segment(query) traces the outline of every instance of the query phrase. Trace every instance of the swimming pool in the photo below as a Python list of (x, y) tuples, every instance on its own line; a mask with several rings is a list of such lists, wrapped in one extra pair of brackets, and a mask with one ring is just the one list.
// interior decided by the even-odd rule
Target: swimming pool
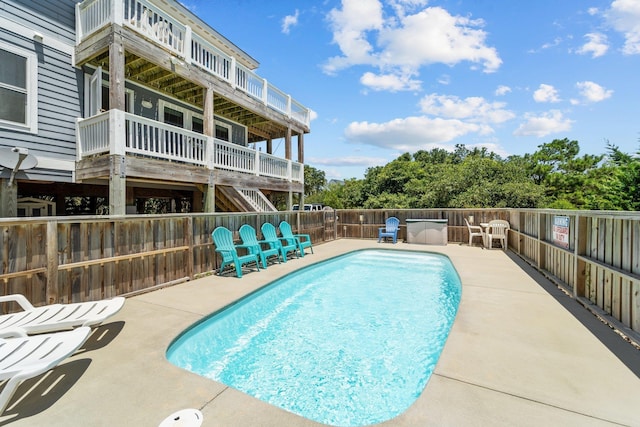
[(362, 426), (391, 419), (405, 411), (421, 393), (434, 369), (456, 314), (461, 295), (461, 283), (447, 256), (418, 252), (387, 250), (364, 250), (350, 253), (294, 272), (199, 323), (182, 334), (168, 347), (167, 358), (175, 365), (220, 382), (274, 405), (312, 420), (335, 426)]

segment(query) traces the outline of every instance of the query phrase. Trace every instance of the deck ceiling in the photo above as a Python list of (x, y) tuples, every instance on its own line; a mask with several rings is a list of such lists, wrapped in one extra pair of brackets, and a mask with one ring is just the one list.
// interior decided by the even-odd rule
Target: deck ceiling
[[(199, 108), (203, 108), (205, 92), (204, 88), (158, 65), (128, 52), (125, 55), (125, 75), (127, 79), (149, 88), (163, 93)], [(214, 114), (247, 126), (249, 143), (286, 137), (287, 127), (266, 118), (241, 106), (222, 96), (214, 94)], [(95, 57), (87, 63), (96, 66), (101, 66), (106, 72), (109, 68), (109, 56), (108, 51)]]

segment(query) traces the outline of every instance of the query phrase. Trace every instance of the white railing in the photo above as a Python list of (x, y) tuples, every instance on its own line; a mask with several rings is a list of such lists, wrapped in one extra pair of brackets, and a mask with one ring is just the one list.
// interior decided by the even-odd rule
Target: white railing
[(232, 73), (235, 69), (235, 59), (225, 54), (221, 51), (210, 44), (201, 37), (196, 34), (192, 34), (192, 50), (191, 63), (197, 65), (220, 78), (227, 81), (233, 81), (233, 77)]
[(281, 158), (265, 153), (260, 152), (259, 174), (265, 176), (276, 177), (285, 176), (289, 176), (288, 170), (289, 166), (289, 161), (285, 159)]
[(291, 168), (290, 177), (291, 175), (291, 180), (295, 182), (304, 182), (304, 168), (302, 164), (297, 162), (291, 162), (290, 164)]
[(95, 155), (104, 154), (138, 155), (161, 160), (181, 162), (206, 167), (210, 169), (221, 169), (262, 176), (284, 179), (296, 182), (304, 182), (303, 166), (299, 163), (284, 159), (246, 147), (210, 137), (191, 131), (113, 109), (86, 119), (78, 119), (76, 131), (77, 135), (77, 160)]
[(109, 151), (109, 140), (110, 136), (109, 127), (109, 112), (105, 112), (86, 119), (78, 119), (76, 128), (77, 150), (77, 160), (81, 160), (84, 157), (104, 153)]
[(264, 101), (265, 85), (265, 80), (258, 76), (246, 67), (236, 63), (236, 72), (235, 87), (242, 90), (249, 95), (260, 101)]
[(266, 198), (262, 192), (258, 190), (248, 189), (236, 189), (243, 197), (246, 201), (252, 205), (256, 211), (261, 212), (274, 212), (278, 209)]
[(166, 13), (149, 2), (145, 0), (121, 0), (123, 3), (123, 24), (136, 30), (182, 57), (185, 57), (185, 38), (187, 31), (187, 27), (171, 17), (171, 15)]
[(164, 159), (179, 161), (203, 166), (207, 165), (207, 137), (201, 134), (127, 113), (126, 118), (126, 152), (140, 155), (158, 157)]
[(181, 22), (175, 17), (153, 4), (153, 0), (86, 0), (76, 5), (76, 36), (78, 44), (110, 22), (128, 27), (166, 48), (186, 63), (198, 66), (268, 106), (305, 125), (310, 126), (310, 115), (308, 109), (275, 87), (246, 67), (238, 63), (235, 58), (225, 54), (202, 36), (194, 32), (193, 28)]

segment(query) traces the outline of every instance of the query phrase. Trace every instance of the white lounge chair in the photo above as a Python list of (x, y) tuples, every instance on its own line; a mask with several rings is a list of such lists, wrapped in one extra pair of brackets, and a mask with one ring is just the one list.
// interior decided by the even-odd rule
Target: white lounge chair
[[(0, 381), (7, 381), (0, 395), (0, 415), (4, 412), (11, 398), (22, 381), (44, 373), (56, 366), (73, 353), (84, 343), (92, 329), (88, 327), (82, 327), (69, 331), (32, 336), (16, 337), (7, 339), (0, 337)], [(13, 335), (10, 331), (7, 335)], [(4, 336), (1, 332), (0, 336)]]
[(32, 334), (70, 329), (82, 326), (94, 327), (102, 323), (121, 309), (125, 301), (124, 297), (81, 303), (57, 304), (35, 307), (21, 294), (0, 296), (0, 302), (15, 302), (20, 305), (23, 311), (0, 315), (0, 334), (4, 330), (21, 330), (28, 334)]

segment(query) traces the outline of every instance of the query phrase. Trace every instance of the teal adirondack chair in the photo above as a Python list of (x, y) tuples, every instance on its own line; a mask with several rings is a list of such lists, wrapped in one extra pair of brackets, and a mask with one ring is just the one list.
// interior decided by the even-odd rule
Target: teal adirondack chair
[(264, 223), (261, 227), (262, 232), (264, 240), (268, 243), (271, 248), (278, 248), (285, 263), (287, 259), (287, 252), (293, 252), (297, 257), (297, 250), (298, 248), (296, 242), (288, 242), (285, 240), (280, 239), (277, 235), (276, 229), (274, 225), (270, 223)]
[[(256, 231), (252, 226), (245, 224), (240, 227), (239, 232), (241, 238), (244, 245), (250, 253), (257, 254), (261, 260), (263, 268), (267, 269), (267, 259), (272, 256), (275, 256), (279, 264), (280, 262), (280, 252), (279, 248), (270, 246), (267, 241), (257, 239)], [(268, 248), (263, 247), (268, 245)]]
[(309, 234), (293, 234), (290, 224), (286, 221), (282, 221), (279, 225), (279, 228), (283, 239), (295, 242), (299, 250), (301, 258), (303, 257), (305, 248), (309, 247), (313, 255), (313, 249), (311, 239)]
[(222, 263), (218, 274), (220, 274), (227, 265), (234, 264), (238, 279), (242, 277), (242, 265), (255, 262), (258, 271), (260, 270), (259, 263), (259, 259), (256, 253), (249, 253), (245, 255), (239, 255), (236, 248), (247, 248), (243, 245), (234, 245), (232, 232), (225, 227), (221, 226), (215, 229), (212, 233), (212, 237), (215, 245), (215, 251), (221, 255), (222, 259)]

